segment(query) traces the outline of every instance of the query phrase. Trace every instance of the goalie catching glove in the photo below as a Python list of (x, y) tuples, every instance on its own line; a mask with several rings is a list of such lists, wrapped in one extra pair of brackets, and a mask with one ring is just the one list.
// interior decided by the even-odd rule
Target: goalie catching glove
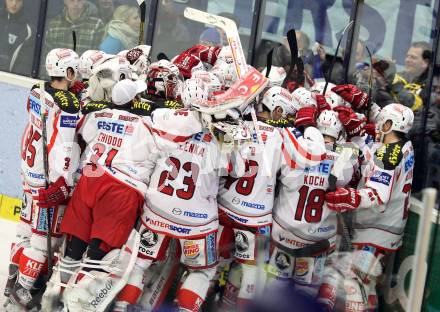
[(340, 96), (346, 101), (350, 103), (355, 109), (360, 110), (358, 109), (363, 109), (367, 106), (369, 98), (367, 94), (358, 88), (354, 85), (350, 84), (345, 84), (347, 85), (339, 85), (332, 88), (331, 90)]
[(361, 201), (361, 197), (359, 193), (356, 189), (350, 188), (338, 188), (334, 192), (330, 192), (326, 193), (325, 198), (327, 202), (328, 208), (333, 211), (340, 212), (344, 212), (348, 210), (356, 210), (359, 206)]
[(47, 208), (59, 205), (65, 203), (69, 197), (70, 191), (70, 187), (66, 183), (65, 179), (63, 177), (59, 177), (54, 183), (51, 183), (47, 189), (42, 188), (38, 189), (38, 193), (37, 197), (38, 205), (43, 208)]

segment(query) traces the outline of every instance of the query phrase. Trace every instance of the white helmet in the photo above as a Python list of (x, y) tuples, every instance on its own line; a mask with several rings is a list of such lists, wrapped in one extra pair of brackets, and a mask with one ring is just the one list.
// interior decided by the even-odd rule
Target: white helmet
[[(282, 86), (283, 82), (287, 75), (285, 69), (282, 67), (280, 67), (272, 66), (269, 75), (269, 86)], [(265, 68), (262, 70), (262, 74), (266, 76), (266, 72), (267, 68)]]
[(317, 120), (317, 127), (323, 135), (327, 135), (334, 138), (337, 140), (340, 138), (343, 132), (343, 126), (338, 117), (338, 113), (332, 110), (324, 110), (319, 116)]
[(283, 109), (283, 118), (288, 114), (292, 114), (296, 113), (296, 109), (293, 105), (294, 101), (292, 96), (289, 91), (279, 86), (273, 86), (268, 89), (264, 94), (262, 98), (261, 103), (269, 109), (271, 114), (275, 108), (279, 106)]
[(54, 77), (62, 77), (67, 78), (67, 69), (72, 68), (76, 77), (77, 71), (78, 73), (79, 59), (77, 53), (70, 49), (66, 49), (56, 48), (58, 49), (53, 49), (47, 54), (46, 59), (46, 70), (49, 76)]
[(198, 78), (203, 80), (203, 81), (206, 85), (208, 89), (208, 92), (210, 97), (212, 96), (214, 92), (220, 92), (222, 89), (222, 85), (219, 79), (216, 75), (211, 72), (199, 70), (200, 71), (197, 71), (192, 74), (192, 78)]
[[(328, 83), (327, 89), (325, 95), (324, 94), (327, 103), (329, 104), (332, 109), (337, 106), (347, 106), (346, 103), (343, 98), (331, 90), (332, 88), (336, 86), (336, 85), (332, 83)], [(314, 93), (322, 94), (325, 86), (325, 81), (320, 81), (322, 82), (317, 82), (312, 86), (311, 86), (309, 90)]]
[(189, 107), (193, 104), (196, 99), (203, 100), (208, 100), (208, 90), (207, 86), (203, 80), (199, 78), (191, 78), (184, 81), (183, 88), (181, 94), (181, 99), (184, 107)]
[(146, 79), (146, 74), (151, 63), (149, 57), (151, 49), (151, 46), (147, 45), (139, 45), (129, 50), (124, 54), (120, 55), (124, 56), (133, 67), (135, 72), (140, 79)]
[(227, 88), (231, 87), (233, 84), (237, 79), (237, 75), (234, 63), (228, 63), (220, 61), (221, 62), (217, 61), (211, 71), (214, 75), (218, 77), (219, 81)]
[(409, 108), (401, 104), (395, 103), (391, 103), (382, 108), (377, 119), (377, 126), (381, 132), (382, 127), (386, 121), (390, 120), (392, 121), (392, 125), (389, 131), (382, 134), (386, 134), (392, 131), (396, 131), (401, 132), (405, 134), (409, 132), (413, 125), (414, 120), (414, 116), (413, 111)]
[[(318, 81), (320, 82), (316, 82), (308, 89), (312, 92), (316, 93), (323, 94), (323, 92), (326, 82), (324, 81)], [(332, 88), (336, 86), (335, 84), (329, 82), (327, 88), (326, 92), (331, 91)]]
[(96, 65), (91, 72), (89, 83), (89, 87), (88, 92), (91, 99), (96, 101), (101, 100), (111, 100), (111, 92), (114, 85), (119, 81), (127, 78), (131, 78), (131, 74), (128, 61), (119, 56), (113, 56)]
[(317, 107), (317, 103), (315, 98), (310, 91), (303, 87), (300, 87), (295, 90), (292, 93), (293, 98), (298, 102), (299, 102), (300, 107), (308, 107), (312, 106)]
[[(96, 50), (87, 50), (81, 55), (79, 63), (79, 72), (81, 75), (83, 79), (89, 79), (94, 66), (101, 62), (105, 59), (106, 55), (104, 52)], [(109, 58), (108, 56), (107, 59)]]

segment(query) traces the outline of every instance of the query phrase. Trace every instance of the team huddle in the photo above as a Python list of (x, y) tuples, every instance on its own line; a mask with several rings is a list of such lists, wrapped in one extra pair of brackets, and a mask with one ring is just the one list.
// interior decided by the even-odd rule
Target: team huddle
[(244, 310), (255, 297), (265, 289), (293, 282), (297, 290), (313, 298), (329, 311), (365, 311), (377, 305), (376, 288), (388, 256), (400, 248), (408, 212), (414, 162), (412, 143), (405, 136), (412, 127), (414, 117), (410, 109), (400, 104), (391, 104), (381, 109), (369, 100), (368, 95), (353, 85), (334, 85), (321, 82), (305, 85), (292, 83), (286, 88), (287, 75), (283, 68), (269, 67), (262, 73), (247, 64), (247, 71), (238, 76), (231, 47), (211, 47), (198, 44), (173, 58), (150, 63), (150, 46), (141, 45), (115, 55), (89, 50), (80, 57), (70, 49), (54, 49), (46, 56), (46, 69), (51, 81), (32, 87), (27, 102), (29, 121), (22, 139), (22, 175), (24, 199), (15, 242), (11, 250), (8, 281), (5, 290), (7, 311), (126, 311), (129, 306), (139, 305), (146, 311), (157, 309), (166, 299), (181, 311), (199, 311), (210, 296), (220, 310)]

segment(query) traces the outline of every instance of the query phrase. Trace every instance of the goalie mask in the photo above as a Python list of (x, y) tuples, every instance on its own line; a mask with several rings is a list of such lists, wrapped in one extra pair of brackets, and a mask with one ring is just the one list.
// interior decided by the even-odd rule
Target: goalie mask
[(78, 70), (79, 62), (79, 58), (76, 52), (72, 50), (68, 49), (61, 49), (57, 48), (59, 49), (54, 49), (49, 52), (46, 57), (46, 62), (45, 64), (47, 73), (51, 77), (58, 77), (67, 78), (67, 72), (68, 68), (72, 68), (76, 78)]
[(181, 95), (181, 100), (183, 104), (186, 108), (190, 107), (197, 100), (208, 100), (208, 89), (205, 83), (202, 79), (196, 78), (190, 78), (185, 81), (183, 87)]
[[(343, 128), (342, 124), (339, 119), (337, 112), (330, 110), (324, 110), (319, 116), (317, 120), (317, 127), (322, 134), (334, 138), (337, 142), (342, 136), (343, 132)], [(327, 143), (335, 143), (333, 142), (326, 142)]]
[(147, 93), (159, 96), (168, 99), (173, 99), (177, 97), (180, 90), (183, 79), (176, 65), (166, 60), (161, 60), (151, 64), (148, 70), (147, 75)]
[(127, 78), (131, 78), (130, 66), (127, 60), (122, 57), (118, 56), (112, 56), (111, 58), (107, 59), (95, 66), (91, 73), (89, 81), (89, 87), (88, 92), (91, 99), (95, 101), (100, 101), (102, 100), (111, 101), (111, 92), (114, 85), (119, 81)]
[(128, 51), (125, 55), (125, 57), (133, 67), (134, 71), (140, 79), (145, 79), (149, 67), (151, 63), (149, 56), (151, 47), (147, 45), (140, 45), (133, 48)]

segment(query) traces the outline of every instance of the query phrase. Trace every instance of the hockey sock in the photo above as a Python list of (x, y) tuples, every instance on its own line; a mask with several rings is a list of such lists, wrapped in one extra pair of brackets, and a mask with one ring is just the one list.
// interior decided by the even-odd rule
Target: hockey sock
[(195, 270), (191, 270), (182, 286), (179, 290), (177, 294), (177, 298), (179, 309), (186, 311), (199, 311), (205, 299), (211, 280), (215, 274), (216, 268), (214, 268)]
[(24, 288), (30, 290), (41, 273), (47, 261), (47, 257), (42, 251), (29, 247), (30, 248), (25, 248), (20, 258), (19, 265), (19, 270), (18, 283)]
[(237, 300), (237, 304), (240, 310), (246, 310), (246, 308), (253, 299), (254, 299), (256, 286), (257, 270), (257, 265), (241, 264), (242, 270), (242, 274), (241, 285), (238, 294)]
[(240, 288), (240, 286), (242, 275), (241, 263), (233, 263), (229, 272), (228, 279), (226, 283), (225, 290), (221, 300), (221, 304), (220, 306), (222, 310), (236, 310), (236, 306), (238, 295)]
[(68, 240), (66, 246), (66, 248), (65, 257), (74, 260), (78, 260), (82, 259), (82, 257), (87, 248), (88, 244), (88, 243), (74, 236), (71, 236)]
[(114, 311), (125, 311), (127, 306), (130, 304), (136, 304), (142, 293), (144, 285), (143, 281), (144, 279), (144, 272), (149, 268), (152, 263), (152, 260), (146, 259), (138, 258), (132, 271), (130, 275), (129, 279), (127, 283), (119, 294), (115, 306)]

